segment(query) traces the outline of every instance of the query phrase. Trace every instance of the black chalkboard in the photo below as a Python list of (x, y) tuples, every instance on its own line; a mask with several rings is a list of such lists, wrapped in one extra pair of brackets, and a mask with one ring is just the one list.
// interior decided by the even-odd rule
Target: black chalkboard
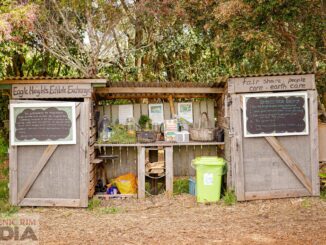
[(245, 97), (246, 108), (245, 113), (246, 136), (252, 136), (261, 134), (268, 135), (291, 135), (307, 133), (307, 122), (305, 108), (306, 99), (304, 95), (292, 95), (288, 96), (277, 96), (255, 97)]
[(53, 107), (45, 109), (25, 109), (19, 114), (17, 116), (15, 124), (15, 136), (19, 141), (30, 140), (35, 139), (40, 141), (51, 140), (56, 140), (63, 139), (69, 136), (70, 130), (72, 126), (72, 123), (68, 116), (66, 112)]

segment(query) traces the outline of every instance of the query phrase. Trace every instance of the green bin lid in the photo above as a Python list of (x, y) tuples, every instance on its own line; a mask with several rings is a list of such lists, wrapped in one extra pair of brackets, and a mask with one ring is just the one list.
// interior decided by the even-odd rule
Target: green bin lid
[(224, 166), (225, 164), (225, 160), (223, 158), (211, 156), (205, 156), (201, 157), (197, 157), (193, 162), (194, 165), (215, 165)]

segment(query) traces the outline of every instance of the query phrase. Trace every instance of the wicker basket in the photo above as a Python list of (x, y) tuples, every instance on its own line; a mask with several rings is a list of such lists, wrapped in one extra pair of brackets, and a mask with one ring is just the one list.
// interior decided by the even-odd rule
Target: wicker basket
[(208, 116), (206, 112), (203, 112), (201, 115), (201, 119), (199, 123), (199, 128), (191, 128), (189, 132), (190, 132), (190, 136), (191, 140), (196, 141), (214, 141), (214, 135), (215, 129), (213, 128), (209, 128), (209, 123)]
[(156, 141), (157, 137), (157, 133), (153, 131), (137, 131), (136, 133), (137, 137), (137, 141), (140, 143), (151, 143)]

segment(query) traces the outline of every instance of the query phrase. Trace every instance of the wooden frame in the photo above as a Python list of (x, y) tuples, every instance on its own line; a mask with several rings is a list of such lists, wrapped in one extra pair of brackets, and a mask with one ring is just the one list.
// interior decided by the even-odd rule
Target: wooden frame
[[(302, 135), (308, 135), (309, 133), (309, 126), (308, 113), (309, 113), (308, 109), (307, 92), (287, 92), (285, 93), (273, 93), (245, 94), (241, 96), (243, 96), (242, 101), (243, 112), (243, 116), (244, 136), (247, 137), (253, 137), (272, 136), (281, 136)], [(305, 102), (304, 106), (305, 114), (304, 118), (306, 125), (305, 130), (302, 132), (296, 132), (290, 133), (292, 132), (278, 133), (273, 132), (271, 133), (266, 133), (252, 134), (248, 133), (246, 121), (247, 119), (246, 115), (247, 107), (246, 99), (249, 98), (261, 98), (274, 97), (278, 97), (280, 96), (284, 97), (299, 96), (303, 96)]]
[(57, 102), (55, 106), (54, 107), (54, 103), (41, 102), (39, 103), (28, 103), (10, 104), (10, 129), (11, 127), (10, 136), (10, 140), (12, 145), (57, 145), (72, 144), (76, 144), (76, 120), (71, 120), (72, 139), (70, 140), (57, 140), (35, 141), (21, 141), (17, 142), (15, 139), (15, 129), (16, 129), (15, 125), (16, 119), (15, 121), (14, 114), (15, 108), (51, 108), (49, 107), (63, 108), (63, 107), (71, 109), (72, 117), (73, 119), (76, 117), (75, 106), (75, 102)]

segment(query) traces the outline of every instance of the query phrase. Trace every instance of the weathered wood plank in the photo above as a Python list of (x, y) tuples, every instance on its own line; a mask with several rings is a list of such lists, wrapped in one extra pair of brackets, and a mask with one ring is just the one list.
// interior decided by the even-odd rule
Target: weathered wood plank
[(200, 115), (201, 111), (200, 113), (200, 102), (193, 102), (193, 109), (194, 119), (193, 117), (194, 121), (193, 124), (195, 128), (199, 127)]
[(318, 104), (317, 100), (318, 96), (316, 91), (308, 91), (309, 104), (310, 116), (310, 154), (311, 174), (312, 186), (312, 193), (315, 197), (320, 195), (320, 182), (318, 174), (319, 172), (319, 152), (318, 131)]
[(22, 202), (21, 201), (25, 196), (26, 195), (40, 173), (50, 158), (56, 149), (57, 149), (58, 145), (49, 145), (45, 150), (39, 161), (36, 165), (33, 171), (30, 175), (26, 181), (18, 194), (18, 202)]
[(19, 206), (47, 206), (66, 207), (80, 207), (80, 200), (78, 199), (73, 199), (53, 198), (24, 198), (19, 204)]
[(144, 93), (157, 94), (155, 93), (164, 94), (220, 94), (224, 93), (224, 89), (222, 88), (197, 87), (180, 87), (178, 88), (172, 87), (122, 87), (108, 87), (104, 88), (95, 88), (95, 93), (102, 94), (125, 94)]
[[(90, 156), (88, 151), (89, 149), (88, 145), (89, 133), (89, 120), (87, 120), (89, 116), (91, 101), (90, 99), (85, 99), (83, 104), (82, 102), (82, 108), (80, 118), (80, 147), (79, 145), (80, 153), (80, 206), (83, 207), (87, 207), (88, 203), (89, 172), (90, 162)], [(94, 152), (94, 148), (93, 146), (93, 150)]]
[(165, 159), (166, 177), (166, 191), (168, 195), (172, 196), (173, 194), (173, 176), (174, 178), (173, 171), (173, 148), (171, 147), (166, 147), (165, 150)]
[(312, 89), (312, 90), (316, 89), (314, 78), (314, 74), (304, 74), (302, 75), (291, 75), (273, 76), (251, 77), (233, 78), (229, 79), (228, 86), (228, 91), (230, 94), (237, 93), (256, 92), (279, 91), (302, 90), (308, 90)]
[(138, 156), (137, 160), (138, 170), (138, 199), (145, 198), (145, 147), (137, 147)]
[(119, 122), (119, 105), (112, 105), (111, 109), (112, 115), (111, 113), (112, 117), (111, 115), (112, 121), (112, 123), (115, 124)]
[(281, 158), (284, 162), (292, 171), (295, 175), (300, 181), (308, 190), (311, 194), (312, 192), (312, 187), (311, 182), (304, 173), (298, 165), (292, 158), (287, 151), (275, 137), (271, 136), (267, 137), (265, 137), (265, 138), (275, 151)]
[(233, 162), (235, 169), (234, 173), (235, 181), (235, 189), (238, 201), (242, 201), (245, 200), (245, 196), (244, 175), (243, 159), (242, 126), (242, 112), (240, 102), (240, 95), (232, 95), (232, 105), (231, 112), (232, 116), (231, 121), (232, 119), (233, 133), (231, 150), (231, 159)]
[(136, 124), (138, 124), (139, 119), (141, 115), (141, 108), (140, 104), (134, 104), (133, 107), (134, 119)]
[(299, 197), (306, 196), (310, 196), (311, 194), (305, 189), (298, 189), (296, 190), (278, 190), (264, 191), (250, 192), (246, 192), (245, 195), (245, 199), (248, 200), (270, 199), (279, 198)]
[(9, 152), (9, 170), (10, 168), (9, 177), (9, 181), (10, 187), (9, 189), (10, 201), (12, 205), (17, 205), (18, 203), (18, 199), (17, 201), (18, 196), (17, 195), (18, 187), (17, 180), (18, 182), (17, 167), (18, 163), (17, 162), (17, 146), (14, 146), (10, 145)]

